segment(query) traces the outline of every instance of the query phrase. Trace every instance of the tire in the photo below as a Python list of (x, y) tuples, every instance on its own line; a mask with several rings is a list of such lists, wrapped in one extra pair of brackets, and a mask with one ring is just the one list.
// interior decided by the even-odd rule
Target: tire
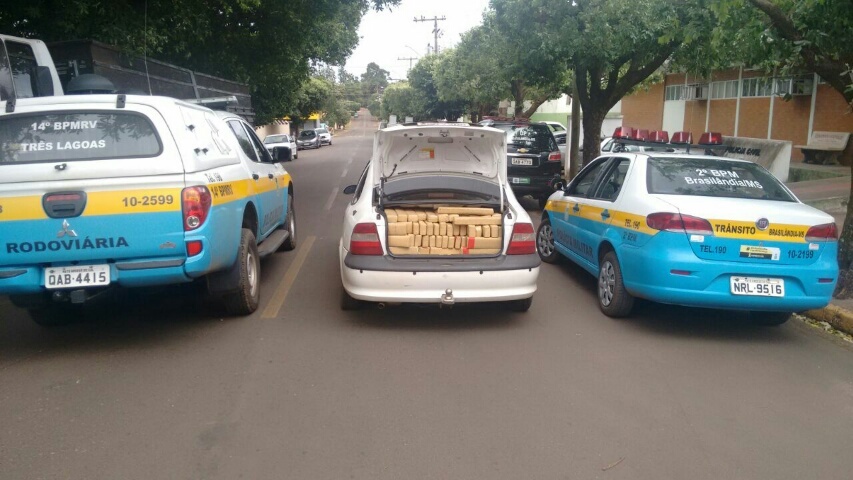
[(630, 313), (634, 303), (634, 297), (630, 295), (624, 287), (621, 270), (618, 260), (614, 252), (610, 251), (602, 259), (599, 270), (598, 283), (598, 296), (600, 309), (606, 316), (617, 318), (626, 316)]
[(280, 228), (290, 232), (288, 239), (279, 247), (279, 251), (291, 251), (295, 249), (297, 245), (295, 208), (294, 210), (293, 195), (288, 194), (288, 200), (287, 215), (284, 223)]
[(541, 260), (546, 263), (553, 264), (559, 263), (560, 255), (556, 250), (553, 238), (553, 230), (549, 218), (546, 217), (542, 219), (536, 234), (536, 246), (537, 252)]
[(341, 310), (348, 311), (352, 311), (362, 309), (366, 304), (362, 301), (354, 298), (349, 295), (345, 289), (341, 285), (341, 291), (340, 306)]
[(790, 318), (792, 314), (789, 312), (779, 312), (757, 311), (751, 311), (749, 314), (750, 319), (754, 324), (764, 326), (778, 326), (787, 322)]
[(511, 301), (506, 303), (510, 311), (523, 313), (528, 311), (532, 305), (533, 298), (529, 296), (529, 298)]
[(252, 313), (258, 308), (260, 296), (260, 264), (255, 236), (251, 230), (243, 228), (241, 232), (241, 236), (237, 259), (234, 268), (239, 269), (239, 280), (238, 291), (225, 295), (224, 302), (226, 311), (233, 315), (247, 315)]
[(550, 196), (551, 195), (547, 195), (538, 197), (537, 198), (538, 205), (540, 210), (544, 210)]

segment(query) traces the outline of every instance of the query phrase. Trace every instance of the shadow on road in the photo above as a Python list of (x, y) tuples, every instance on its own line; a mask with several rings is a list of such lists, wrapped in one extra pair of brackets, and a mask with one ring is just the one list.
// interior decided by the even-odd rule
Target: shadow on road
[(357, 311), (342, 312), (344, 319), (353, 326), (374, 328), (408, 330), (465, 330), (522, 328), (527, 321), (533, 320), (535, 314), (531, 311), (522, 313), (508, 311), (507, 306), (497, 302), (492, 303), (460, 304), (449, 307), (442, 307), (435, 305), (406, 304), (389, 306), (383, 309), (371, 305)]

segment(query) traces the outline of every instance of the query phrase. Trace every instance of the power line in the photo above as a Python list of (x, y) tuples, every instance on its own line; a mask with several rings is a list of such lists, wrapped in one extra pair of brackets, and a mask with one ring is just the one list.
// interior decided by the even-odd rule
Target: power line
[(438, 21), (443, 21), (447, 18), (444, 16), (439, 17), (435, 16), (432, 18), (426, 18), (422, 15), (420, 19), (416, 17), (414, 18), (414, 22), (423, 22), (434, 21), (434, 27), (432, 32), (434, 35), (434, 45), (433, 49), (435, 54), (439, 53), (438, 38), (443, 35), (443, 31), (439, 29), (438, 25)]

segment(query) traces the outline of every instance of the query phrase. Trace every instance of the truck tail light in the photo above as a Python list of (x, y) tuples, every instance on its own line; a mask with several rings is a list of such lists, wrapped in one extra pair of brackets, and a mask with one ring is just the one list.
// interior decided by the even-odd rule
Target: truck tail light
[(212, 197), (210, 192), (206, 186), (195, 186), (183, 189), (182, 194), (182, 207), (184, 226), (184, 231), (191, 231), (197, 229), (202, 226), (208, 217), (212, 201)]
[(817, 225), (809, 228), (805, 236), (805, 240), (808, 242), (821, 242), (837, 240), (838, 238), (838, 231), (835, 223), (829, 223), (827, 224)]
[(559, 162), (562, 160), (562, 156), (560, 152), (556, 151), (557, 152), (551, 152), (548, 157), (548, 162)]
[(681, 232), (689, 234), (702, 235), (710, 236), (714, 234), (710, 222), (704, 219), (687, 215), (682, 215), (678, 213), (664, 212), (660, 212), (647, 215), (646, 222), (649, 227), (656, 230), (674, 232)]
[(513, 228), (512, 234), (510, 240), (506, 253), (508, 255), (519, 255), (532, 254), (536, 253), (535, 236), (533, 225), (529, 223), (516, 223)]
[(374, 223), (359, 223), (353, 229), (350, 244), (350, 253), (354, 255), (383, 255), (384, 253), (379, 237), (377, 228)]

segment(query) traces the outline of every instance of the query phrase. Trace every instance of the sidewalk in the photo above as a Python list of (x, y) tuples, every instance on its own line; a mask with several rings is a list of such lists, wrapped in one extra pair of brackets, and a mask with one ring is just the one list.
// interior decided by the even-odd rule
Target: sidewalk
[[(833, 216), (840, 232), (843, 227), (851, 186), (850, 166), (832, 166), (797, 164), (791, 168), (806, 170), (818, 174), (834, 174), (842, 176), (813, 180), (790, 182), (786, 184), (801, 201), (826, 212)], [(827, 322), (837, 329), (849, 334), (853, 335), (853, 299), (842, 300), (833, 298), (829, 306), (823, 309), (805, 312), (806, 316), (814, 320)]]

